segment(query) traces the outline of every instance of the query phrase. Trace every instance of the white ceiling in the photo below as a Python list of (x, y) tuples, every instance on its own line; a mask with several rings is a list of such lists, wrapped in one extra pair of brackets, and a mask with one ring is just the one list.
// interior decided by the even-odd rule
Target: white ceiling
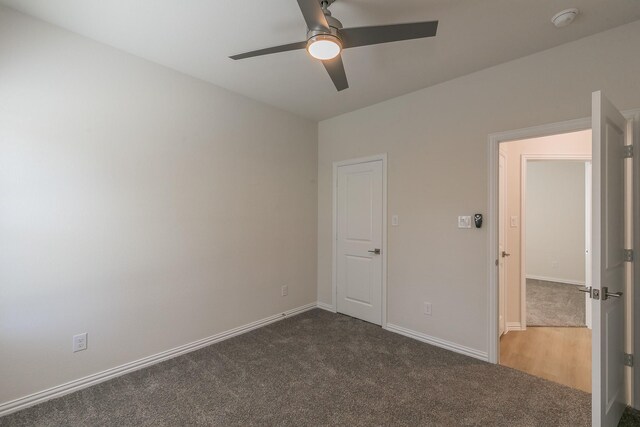
[[(640, 0), (338, 0), (331, 8), (333, 14), (347, 27), (434, 20), (439, 20), (438, 36), (434, 38), (350, 49), (342, 55), (351, 87), (338, 94), (321, 64), (313, 60), (303, 50), (237, 61), (228, 59), (229, 55), (305, 39), (306, 28), (296, 0), (0, 0), (2, 4), (109, 45), (250, 97), (312, 119), (320, 120), (378, 102), (640, 19)], [(583, 12), (572, 25), (557, 30), (549, 20), (557, 12), (568, 7), (578, 7)]]

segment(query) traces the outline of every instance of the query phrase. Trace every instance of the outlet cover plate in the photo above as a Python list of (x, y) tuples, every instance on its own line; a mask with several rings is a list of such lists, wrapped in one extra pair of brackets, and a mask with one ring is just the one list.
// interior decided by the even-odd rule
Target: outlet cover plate
[(83, 334), (78, 334), (73, 336), (73, 352), (75, 352), (82, 351), (87, 349), (87, 333), (81, 333)]

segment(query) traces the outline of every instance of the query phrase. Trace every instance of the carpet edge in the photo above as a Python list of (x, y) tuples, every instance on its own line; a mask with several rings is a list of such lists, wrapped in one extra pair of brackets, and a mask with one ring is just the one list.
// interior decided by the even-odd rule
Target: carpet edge
[(387, 323), (386, 329), (392, 332), (432, 345), (467, 356), (487, 362), (488, 362), (488, 353), (442, 339), (427, 335), (413, 330), (389, 323)]
[(49, 400), (54, 399), (109, 380), (179, 356), (251, 331), (278, 321), (317, 308), (319, 303), (313, 302), (262, 319), (198, 340), (124, 364), (34, 393), (9, 401), (0, 404), (0, 417), (7, 415)]

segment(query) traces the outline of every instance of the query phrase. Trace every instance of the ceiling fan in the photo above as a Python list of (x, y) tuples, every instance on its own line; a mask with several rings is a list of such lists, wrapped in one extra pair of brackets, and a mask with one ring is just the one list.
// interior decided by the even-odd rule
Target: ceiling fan
[(353, 28), (343, 28), (342, 23), (332, 16), (328, 8), (336, 0), (297, 0), (308, 28), (307, 40), (253, 51), (231, 56), (230, 58), (235, 60), (300, 49), (306, 49), (312, 57), (322, 61), (337, 90), (341, 91), (349, 87), (341, 55), (342, 49), (406, 40), (436, 36), (438, 21), (434, 21)]

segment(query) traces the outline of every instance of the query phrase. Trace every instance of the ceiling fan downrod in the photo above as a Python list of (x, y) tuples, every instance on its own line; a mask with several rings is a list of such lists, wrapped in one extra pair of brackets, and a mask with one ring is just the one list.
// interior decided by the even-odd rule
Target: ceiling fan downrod
[(331, 11), (328, 9), (335, 0), (320, 0), (320, 4), (323, 12), (328, 23), (330, 28), (337, 29), (342, 29), (343, 27), (342, 23), (337, 19), (333, 17)]
[(328, 13), (330, 14), (328, 7), (336, 0), (320, 0), (320, 4), (323, 10), (324, 12), (325, 10), (325, 14)]

